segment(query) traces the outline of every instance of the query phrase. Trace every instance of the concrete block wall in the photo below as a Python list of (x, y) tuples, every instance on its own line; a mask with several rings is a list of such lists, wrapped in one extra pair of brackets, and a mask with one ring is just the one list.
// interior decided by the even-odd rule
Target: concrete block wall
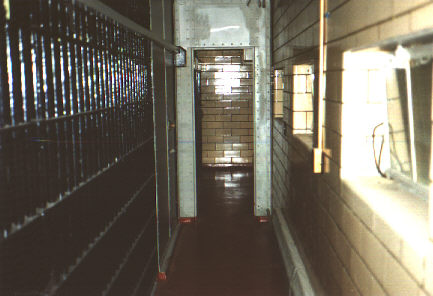
[(253, 80), (253, 66), (252, 61), (245, 61), (243, 57), (243, 50), (203, 50), (196, 53), (201, 74), (201, 96), (200, 100), (201, 122), (202, 164), (206, 166), (214, 166), (229, 165), (233, 166), (253, 164), (254, 149), (253, 110)]
[[(350, 136), (350, 129), (342, 127), (341, 118), (345, 107), (343, 97), (343, 53), (349, 50), (371, 47), (386, 41), (399, 40), (402, 36), (430, 31), (433, 27), (433, 1), (420, 0), (414, 1), (392, 0), (356, 0), (334, 1), (329, 0), (327, 4), (329, 13), (327, 38), (326, 109), (324, 126), (326, 147), (332, 151), (325, 157), (330, 170), (320, 175), (312, 175), (312, 145), (307, 145), (305, 139), (292, 133), (288, 116), (273, 120), (273, 166), (272, 187), (273, 207), (282, 209), (299, 246), (303, 251), (306, 261), (327, 295), (433, 295), (433, 244), (428, 237), (428, 211), (426, 203), (411, 196), (391, 181), (372, 179), (347, 180), (342, 178), (341, 146), (342, 138)], [(272, 14), (273, 32), (273, 67), (290, 73), (292, 67), (309, 56), (318, 56), (319, 0), (304, 1), (300, 0), (273, 2)], [(318, 131), (316, 121), (314, 135)]]

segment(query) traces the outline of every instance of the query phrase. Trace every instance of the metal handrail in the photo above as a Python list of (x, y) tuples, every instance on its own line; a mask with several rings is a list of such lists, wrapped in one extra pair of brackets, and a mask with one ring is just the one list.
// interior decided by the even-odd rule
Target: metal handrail
[(76, 1), (85, 5), (111, 18), (120, 24), (121, 24), (129, 29), (142, 35), (154, 42), (160, 45), (166, 49), (172, 52), (177, 53), (178, 51), (178, 47), (156, 35), (155, 33), (143, 27), (126, 17), (122, 15), (106, 5), (101, 2), (97, 0), (76, 0)]

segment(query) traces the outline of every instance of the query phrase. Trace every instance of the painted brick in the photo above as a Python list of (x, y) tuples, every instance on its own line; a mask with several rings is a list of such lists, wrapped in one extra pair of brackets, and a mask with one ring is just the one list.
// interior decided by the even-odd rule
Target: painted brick
[(240, 151), (224, 151), (224, 157), (239, 157), (241, 156), (240, 153), (241, 155)]
[(360, 295), (351, 277), (350, 277), (345, 269), (342, 269), (342, 270), (338, 279), (339, 281), (339, 285), (341, 288), (341, 295), (344, 296), (358, 296)]
[(351, 251), (351, 247), (345, 236), (333, 221), (332, 221), (329, 226), (331, 231), (330, 239), (331, 243), (334, 247), (338, 256), (345, 267), (349, 267), (350, 261)]
[(346, 206), (342, 206), (342, 217), (343, 223), (341, 226), (343, 231), (351, 244), (356, 250), (360, 251), (361, 249), (361, 235), (364, 227), (360, 221), (354, 216), (351, 210), (349, 210)]
[(361, 233), (361, 247), (357, 250), (361, 255), (371, 271), (380, 282), (383, 282), (385, 270), (385, 259), (389, 256), (387, 251), (384, 247), (370, 231), (366, 228), (362, 228)]
[(232, 104), (233, 107), (249, 107), (249, 102), (247, 101), (233, 101)]
[(239, 128), (251, 128), (253, 127), (253, 123), (251, 122), (240, 122), (239, 124)]
[[(245, 123), (237, 122), (224, 122), (223, 124), (224, 128), (245, 128), (241, 125)], [(246, 124), (250, 124), (248, 121)]]
[[(401, 263), (409, 272), (415, 279), (420, 286), (423, 283), (426, 276), (425, 269), (426, 258), (427, 257), (423, 256), (408, 243), (402, 240), (401, 259)], [(433, 277), (433, 273), (431, 273), (432, 278)]]
[(228, 107), (224, 108), (224, 114), (232, 114), (239, 115), (240, 113), (240, 108), (238, 107)]
[(203, 108), (201, 109), (204, 115), (219, 115), (224, 113), (224, 109), (222, 108)]
[(432, 295), (433, 295), (433, 244), (431, 241), (430, 243), (430, 251), (427, 256), (425, 263), (425, 287), (426, 291)]
[(211, 101), (201, 100), (201, 106), (204, 107), (215, 107), (216, 102), (215, 101)]
[(207, 136), (215, 136), (215, 129), (202, 129), (202, 135)]
[(433, 4), (431, 4), (421, 9), (415, 10), (415, 11), (411, 13), (411, 31), (417, 31), (433, 27), (433, 20), (431, 16), (433, 15)]
[(204, 151), (211, 150), (209, 151), (215, 150), (215, 144), (202, 144), (202, 147)]
[[(379, 38), (383, 40), (393, 38), (404, 35), (409, 34), (411, 30), (411, 18), (409, 14), (408, 15), (404, 15), (400, 17), (396, 18), (384, 23), (379, 26)], [(410, 3), (414, 1), (405, 1), (397, 0), (398, 3)]]
[(217, 157), (219, 158), (215, 158), (215, 163), (218, 164), (227, 164), (231, 163), (231, 159), (229, 156), (228, 158), (224, 157)]
[(223, 122), (203, 122), (203, 123), (202, 127), (205, 128), (212, 128), (216, 129), (223, 128), (224, 126)]
[(208, 136), (207, 138), (207, 142), (210, 143), (223, 143), (223, 137), (221, 136)]
[(249, 115), (253, 114), (253, 109), (249, 107), (250, 108), (240, 108), (239, 110), (239, 114), (242, 115)]
[(231, 136), (232, 134), (232, 130), (230, 129), (216, 129), (215, 131), (215, 135), (220, 136)]
[(202, 159), (202, 163), (207, 164), (211, 164), (215, 162), (215, 159), (213, 158), (207, 158), (203, 157)]
[(244, 143), (253, 142), (254, 140), (252, 136), (241, 136), (240, 139), (241, 143)]
[(215, 149), (219, 151), (220, 150), (232, 150), (234, 145), (237, 145), (235, 144), (216, 144), (216, 148)]
[(225, 97), (224, 96), (220, 94), (208, 93), (202, 93), (201, 96), (201, 100), (221, 100)]
[(233, 150), (246, 150), (250, 149), (248, 144), (242, 143), (234, 143), (233, 146)]
[(413, 0), (409, 1), (393, 0), (393, 15), (402, 13), (407, 12), (412, 9), (416, 8), (418, 6), (425, 4), (429, 2), (429, 0)]
[(231, 101), (227, 101), (225, 100), (223, 101), (219, 101), (215, 102), (215, 107), (223, 107), (223, 108), (227, 107), (231, 107)]
[(238, 136), (249, 135), (249, 130), (247, 129), (234, 129), (232, 130), (231, 131), (233, 136)]
[(364, 295), (374, 295), (371, 292), (372, 283), (373, 277), (367, 267), (361, 259), (356, 252), (352, 252), (350, 259), (350, 274), (353, 279), (355, 284), (363, 296)]
[(240, 137), (238, 136), (224, 136), (224, 143), (239, 143), (240, 141)]
[(241, 152), (241, 157), (253, 157), (254, 155), (254, 151), (252, 150), (244, 150), (242, 151)]
[(418, 292), (418, 287), (416, 283), (407, 273), (397, 261), (392, 257), (388, 256), (385, 264), (385, 268), (384, 279), (383, 284), (386, 291), (391, 295), (416, 295)]
[(229, 101), (235, 100), (239, 100), (241, 98), (241, 94), (230, 93), (228, 94), (224, 94), (224, 100), (231, 100)]
[(225, 156), (223, 151), (208, 151), (207, 153), (207, 157), (212, 158), (219, 157), (223, 157)]
[(233, 115), (232, 118), (233, 121), (249, 121), (249, 119), (247, 115)]
[(231, 115), (216, 115), (214, 121), (229, 121), (231, 119)]
[(203, 115), (202, 120), (203, 121), (215, 121), (216, 119), (215, 115)]
[(252, 161), (252, 158), (232, 158), (232, 162), (235, 163), (240, 163), (238, 164), (245, 163), (252, 163), (253, 159)]
[(382, 242), (393, 254), (399, 258), (401, 258), (401, 254), (402, 240), (398, 236), (394, 230), (379, 216), (375, 214), (374, 219), (373, 232), (377, 235)]

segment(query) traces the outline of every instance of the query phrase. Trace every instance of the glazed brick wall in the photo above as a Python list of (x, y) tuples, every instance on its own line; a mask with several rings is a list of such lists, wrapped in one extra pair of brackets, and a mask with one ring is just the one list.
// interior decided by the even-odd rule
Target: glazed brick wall
[(197, 52), (197, 58), (201, 72), (201, 100), (200, 104), (201, 122), (202, 164), (208, 166), (235, 165), (252, 165), (254, 153), (253, 146), (253, 94), (254, 86), (252, 61), (243, 61), (243, 50), (207, 50)]
[[(347, 187), (341, 178), (341, 140), (344, 136), (341, 125), (341, 116), (344, 105), (342, 94), (343, 53), (348, 50), (365, 47), (383, 40), (391, 40), (402, 35), (419, 32), (433, 27), (433, 2), (425, 0), (404, 1), (400, 0), (328, 0), (329, 16), (327, 20), (328, 30), (327, 34), (326, 109), (324, 126), (326, 145), (333, 153), (325, 157), (330, 169), (322, 175), (312, 175), (312, 147), (291, 132), (289, 116), (273, 120), (273, 163), (272, 186), (273, 207), (282, 209), (300, 248), (327, 295), (433, 295), (433, 243), (427, 243), (427, 252), (421, 252), (407, 243), (406, 239), (393, 229), (361, 198)], [(293, 65), (298, 64), (303, 56), (318, 56), (319, 19), (318, 10), (319, 0), (305, 1), (301, 0), (285, 1), (273, 1), (273, 69), (282, 69), (289, 74)], [(284, 89), (288, 97), (291, 90)]]

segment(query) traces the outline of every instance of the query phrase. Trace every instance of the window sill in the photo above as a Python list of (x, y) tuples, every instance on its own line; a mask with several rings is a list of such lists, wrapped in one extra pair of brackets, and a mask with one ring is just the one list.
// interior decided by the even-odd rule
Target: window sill
[[(380, 231), (374, 228), (381, 227), (376, 223), (379, 217), (392, 231), (391, 237), (395, 235), (405, 243), (409, 244), (422, 257), (427, 256), (432, 243), (429, 239), (428, 222), (428, 203), (420, 197), (409, 191), (396, 181), (386, 179), (379, 177), (359, 177), (355, 178), (344, 179), (342, 183), (342, 192), (345, 199), (352, 208), (361, 218), (373, 232)], [(367, 205), (367, 207), (359, 208), (360, 203), (356, 201), (357, 198)], [(387, 245), (387, 238), (380, 237), (384, 244)], [(371, 209), (371, 217), (369, 214)]]
[(313, 134), (294, 134), (293, 137), (297, 138), (307, 149), (312, 150), (313, 146)]

